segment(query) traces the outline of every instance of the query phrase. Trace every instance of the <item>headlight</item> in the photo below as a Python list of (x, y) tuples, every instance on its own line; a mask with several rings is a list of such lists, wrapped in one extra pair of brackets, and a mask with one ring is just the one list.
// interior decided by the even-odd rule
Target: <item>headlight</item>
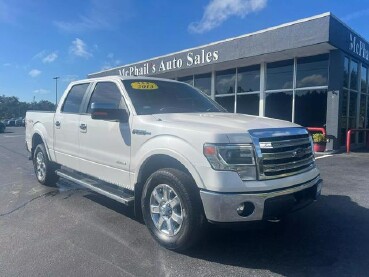
[(242, 180), (256, 180), (256, 168), (255, 164), (254, 151), (252, 145), (236, 144), (204, 144), (203, 152), (213, 169), (218, 170), (229, 171), (233, 171), (237, 172)]

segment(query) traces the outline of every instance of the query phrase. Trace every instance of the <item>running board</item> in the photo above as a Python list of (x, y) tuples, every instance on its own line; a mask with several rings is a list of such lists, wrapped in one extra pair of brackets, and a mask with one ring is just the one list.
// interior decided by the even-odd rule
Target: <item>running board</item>
[(60, 169), (61, 170), (56, 170), (56, 174), (61, 177), (78, 184), (91, 190), (98, 193), (117, 201), (126, 205), (131, 205), (134, 201), (134, 197), (133, 192), (122, 188), (96, 179), (96, 180), (83, 174), (76, 173), (75, 171), (72, 171)]

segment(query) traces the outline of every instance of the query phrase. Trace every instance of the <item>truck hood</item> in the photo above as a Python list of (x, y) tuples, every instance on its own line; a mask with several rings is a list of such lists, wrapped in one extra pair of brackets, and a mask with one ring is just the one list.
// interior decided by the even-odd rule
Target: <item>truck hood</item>
[(248, 130), (257, 129), (302, 127), (287, 121), (286, 121), (263, 117), (242, 114), (224, 113), (174, 113), (170, 114), (159, 114), (153, 115), (156, 119), (167, 125), (184, 130), (192, 131), (209, 132), (215, 134), (223, 134), (228, 136), (230, 142), (236, 143), (242, 141), (249, 140)]
[(188, 125), (195, 127), (200, 127), (204, 125), (208, 126), (212, 126), (218, 130), (220, 129), (223, 131), (239, 131), (244, 132), (248, 130), (255, 129), (277, 128), (300, 127), (300, 126), (287, 121), (280, 120), (264, 117), (254, 116), (242, 114), (224, 113), (174, 113), (170, 114), (157, 114), (153, 116), (157, 119), (166, 122), (171, 122), (179, 124)]

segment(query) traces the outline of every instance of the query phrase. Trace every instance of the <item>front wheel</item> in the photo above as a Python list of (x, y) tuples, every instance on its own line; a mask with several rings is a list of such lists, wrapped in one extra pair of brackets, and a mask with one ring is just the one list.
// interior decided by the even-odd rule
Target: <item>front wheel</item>
[(163, 246), (172, 250), (181, 251), (191, 247), (198, 241), (203, 232), (205, 218), (198, 190), (189, 175), (177, 169), (167, 168), (161, 169), (152, 174), (147, 181), (144, 187), (141, 202), (144, 221), (152, 236)]
[(57, 166), (49, 160), (46, 151), (44, 144), (40, 144), (38, 145), (37, 145), (34, 151), (33, 160), (34, 169), (37, 179), (41, 184), (49, 186), (54, 186), (60, 177), (55, 173)]

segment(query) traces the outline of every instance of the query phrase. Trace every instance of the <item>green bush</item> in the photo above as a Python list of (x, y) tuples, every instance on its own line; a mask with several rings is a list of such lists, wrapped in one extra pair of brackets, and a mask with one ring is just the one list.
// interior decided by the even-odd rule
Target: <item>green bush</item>
[(316, 133), (312, 135), (313, 139), (313, 142), (316, 143), (326, 143), (327, 141), (326, 136), (324, 134), (320, 133)]

